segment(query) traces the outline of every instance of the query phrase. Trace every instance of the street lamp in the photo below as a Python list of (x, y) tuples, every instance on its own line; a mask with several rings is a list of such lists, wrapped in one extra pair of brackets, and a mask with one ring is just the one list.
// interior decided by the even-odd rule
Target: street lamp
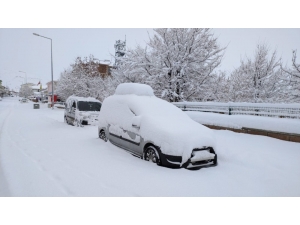
[(25, 84), (27, 84), (27, 76), (26, 72), (20, 71), (18, 72), (25, 73)]
[(52, 88), (52, 97), (51, 104), (53, 110), (54, 108), (54, 94), (53, 87), (54, 89), (53, 78), (53, 66), (52, 51), (52, 39), (35, 33), (32, 34), (34, 35), (48, 39), (51, 41), (51, 72)]

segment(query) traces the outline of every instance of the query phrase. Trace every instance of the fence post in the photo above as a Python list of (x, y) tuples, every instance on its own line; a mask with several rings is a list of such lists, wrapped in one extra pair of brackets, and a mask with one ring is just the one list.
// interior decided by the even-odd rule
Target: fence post
[(231, 110), (232, 110), (230, 106), (229, 107), (229, 115), (231, 115)]

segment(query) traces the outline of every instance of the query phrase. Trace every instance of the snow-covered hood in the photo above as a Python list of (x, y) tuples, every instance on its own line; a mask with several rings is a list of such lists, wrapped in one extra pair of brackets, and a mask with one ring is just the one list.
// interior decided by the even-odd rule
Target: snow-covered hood
[(215, 147), (213, 134), (212, 130), (188, 118), (183, 120), (179, 120), (179, 118), (173, 117), (171, 116), (167, 118), (163, 117), (141, 116), (140, 127), (139, 132), (141, 136), (146, 141), (150, 141), (154, 143), (159, 146), (161, 150), (164, 154), (178, 156), (182, 156), (183, 163), (190, 158), (193, 149), (197, 148), (210, 147)]

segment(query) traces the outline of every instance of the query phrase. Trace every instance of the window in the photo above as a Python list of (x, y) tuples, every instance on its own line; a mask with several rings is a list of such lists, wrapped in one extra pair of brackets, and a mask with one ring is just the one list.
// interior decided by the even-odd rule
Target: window
[(78, 104), (78, 109), (81, 111), (100, 111), (101, 107), (101, 103), (97, 102), (89, 102), (79, 101)]

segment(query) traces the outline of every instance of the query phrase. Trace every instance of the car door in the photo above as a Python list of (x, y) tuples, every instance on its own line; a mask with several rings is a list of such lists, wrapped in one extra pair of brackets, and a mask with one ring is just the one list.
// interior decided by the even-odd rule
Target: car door
[(76, 105), (76, 101), (74, 100), (72, 100), (70, 110), (69, 108), (68, 114), (69, 120), (70, 122), (74, 122), (75, 118)]
[(138, 152), (138, 148), (140, 144), (140, 136), (135, 133), (130, 127), (132, 127), (132, 120), (135, 115), (131, 112), (127, 105), (119, 102), (120, 103), (115, 103), (113, 106), (114, 110), (113, 117), (113, 123), (110, 123), (108, 128), (109, 134), (109, 140), (114, 144), (135, 154), (139, 154)]
[(124, 142), (125, 148), (134, 153), (140, 156), (142, 156), (142, 153), (140, 145), (141, 143), (141, 137), (139, 134), (139, 128), (133, 126), (133, 121), (136, 116), (136, 114), (132, 111), (134, 110), (129, 109), (128, 113), (128, 117), (130, 117), (130, 123), (125, 124), (125, 125), (123, 128), (122, 138)]

